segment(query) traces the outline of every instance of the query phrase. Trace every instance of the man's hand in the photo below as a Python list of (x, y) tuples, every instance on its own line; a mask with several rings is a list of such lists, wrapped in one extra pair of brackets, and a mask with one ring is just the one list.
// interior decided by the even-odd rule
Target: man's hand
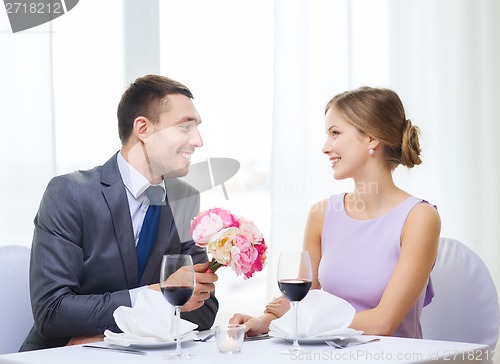
[(209, 263), (198, 264), (194, 265), (196, 285), (193, 295), (189, 301), (181, 308), (181, 311), (188, 312), (199, 308), (203, 305), (206, 300), (210, 298), (210, 293), (215, 290), (215, 285), (214, 283), (218, 280), (218, 276), (214, 273), (210, 272), (206, 273)]
[[(195, 277), (196, 284), (194, 292), (191, 298), (181, 309), (181, 311), (186, 312), (192, 311), (201, 307), (208, 298), (210, 298), (210, 292), (213, 292), (215, 290), (215, 286), (214, 282), (218, 281), (218, 276), (215, 274), (210, 272), (206, 273), (206, 272), (210, 263), (206, 263), (194, 265)], [(159, 291), (161, 291), (159, 284), (148, 285), (148, 288)]]

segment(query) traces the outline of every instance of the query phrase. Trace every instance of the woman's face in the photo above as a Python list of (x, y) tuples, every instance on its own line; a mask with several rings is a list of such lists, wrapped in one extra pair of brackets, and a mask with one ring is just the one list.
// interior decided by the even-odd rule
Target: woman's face
[(325, 116), (325, 130), (327, 137), (322, 151), (329, 157), (332, 166), (334, 178), (338, 180), (348, 178), (355, 178), (361, 171), (371, 156), (369, 154), (370, 144), (370, 137), (361, 132), (351, 124), (332, 106), (328, 110)]

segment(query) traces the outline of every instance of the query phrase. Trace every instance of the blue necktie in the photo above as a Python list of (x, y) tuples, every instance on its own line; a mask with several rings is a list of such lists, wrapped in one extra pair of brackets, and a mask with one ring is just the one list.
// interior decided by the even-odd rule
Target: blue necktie
[(147, 261), (154, 245), (157, 239), (158, 234), (161, 206), (164, 194), (162, 186), (151, 186), (144, 192), (150, 201), (150, 204), (147, 210), (140, 233), (138, 243), (136, 248), (138, 263), (138, 280), (140, 281)]

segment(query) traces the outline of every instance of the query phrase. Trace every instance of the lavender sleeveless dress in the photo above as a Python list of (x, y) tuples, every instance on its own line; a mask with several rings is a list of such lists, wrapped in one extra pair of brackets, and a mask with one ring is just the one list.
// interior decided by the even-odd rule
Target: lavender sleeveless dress
[[(322, 234), (322, 257), (320, 262), (318, 276), (322, 289), (346, 300), (352, 304), (356, 311), (361, 311), (373, 308), (377, 306), (396, 266), (400, 252), (400, 238), (407, 216), (414, 206), (425, 201), (411, 196), (380, 217), (368, 220), (355, 220), (347, 215), (344, 205), (344, 194), (339, 194), (331, 197), (328, 203)], [(434, 295), (430, 278), (426, 287), (392, 336), (415, 338), (422, 338), (420, 319), (422, 308), (429, 303)]]

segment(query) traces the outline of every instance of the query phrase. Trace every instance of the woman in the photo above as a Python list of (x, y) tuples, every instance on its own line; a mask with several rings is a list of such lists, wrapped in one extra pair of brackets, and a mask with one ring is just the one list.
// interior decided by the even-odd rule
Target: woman
[[(393, 90), (363, 87), (339, 94), (329, 101), (325, 110), (325, 129), (327, 136), (323, 151), (331, 162), (334, 179), (353, 178), (355, 187), (353, 192), (333, 196), (313, 205), (310, 210), (304, 234), (304, 250), (309, 252), (313, 268), (312, 289), (322, 289), (346, 300), (354, 306), (356, 313), (350, 327), (368, 334), (421, 338), (420, 316), (422, 307), (432, 299), (433, 294), (429, 276), (436, 258), (440, 229), (440, 217), (435, 207), (423, 200), (412, 196), (395, 185), (392, 176), (394, 169), (401, 164), (409, 168), (421, 163), (418, 130), (406, 117), (401, 100)], [(255, 317), (239, 314), (233, 316), (230, 323), (246, 323), (248, 336), (268, 332), (270, 322), (288, 310), (289, 302), (280, 296), (269, 303), (263, 316)]]

